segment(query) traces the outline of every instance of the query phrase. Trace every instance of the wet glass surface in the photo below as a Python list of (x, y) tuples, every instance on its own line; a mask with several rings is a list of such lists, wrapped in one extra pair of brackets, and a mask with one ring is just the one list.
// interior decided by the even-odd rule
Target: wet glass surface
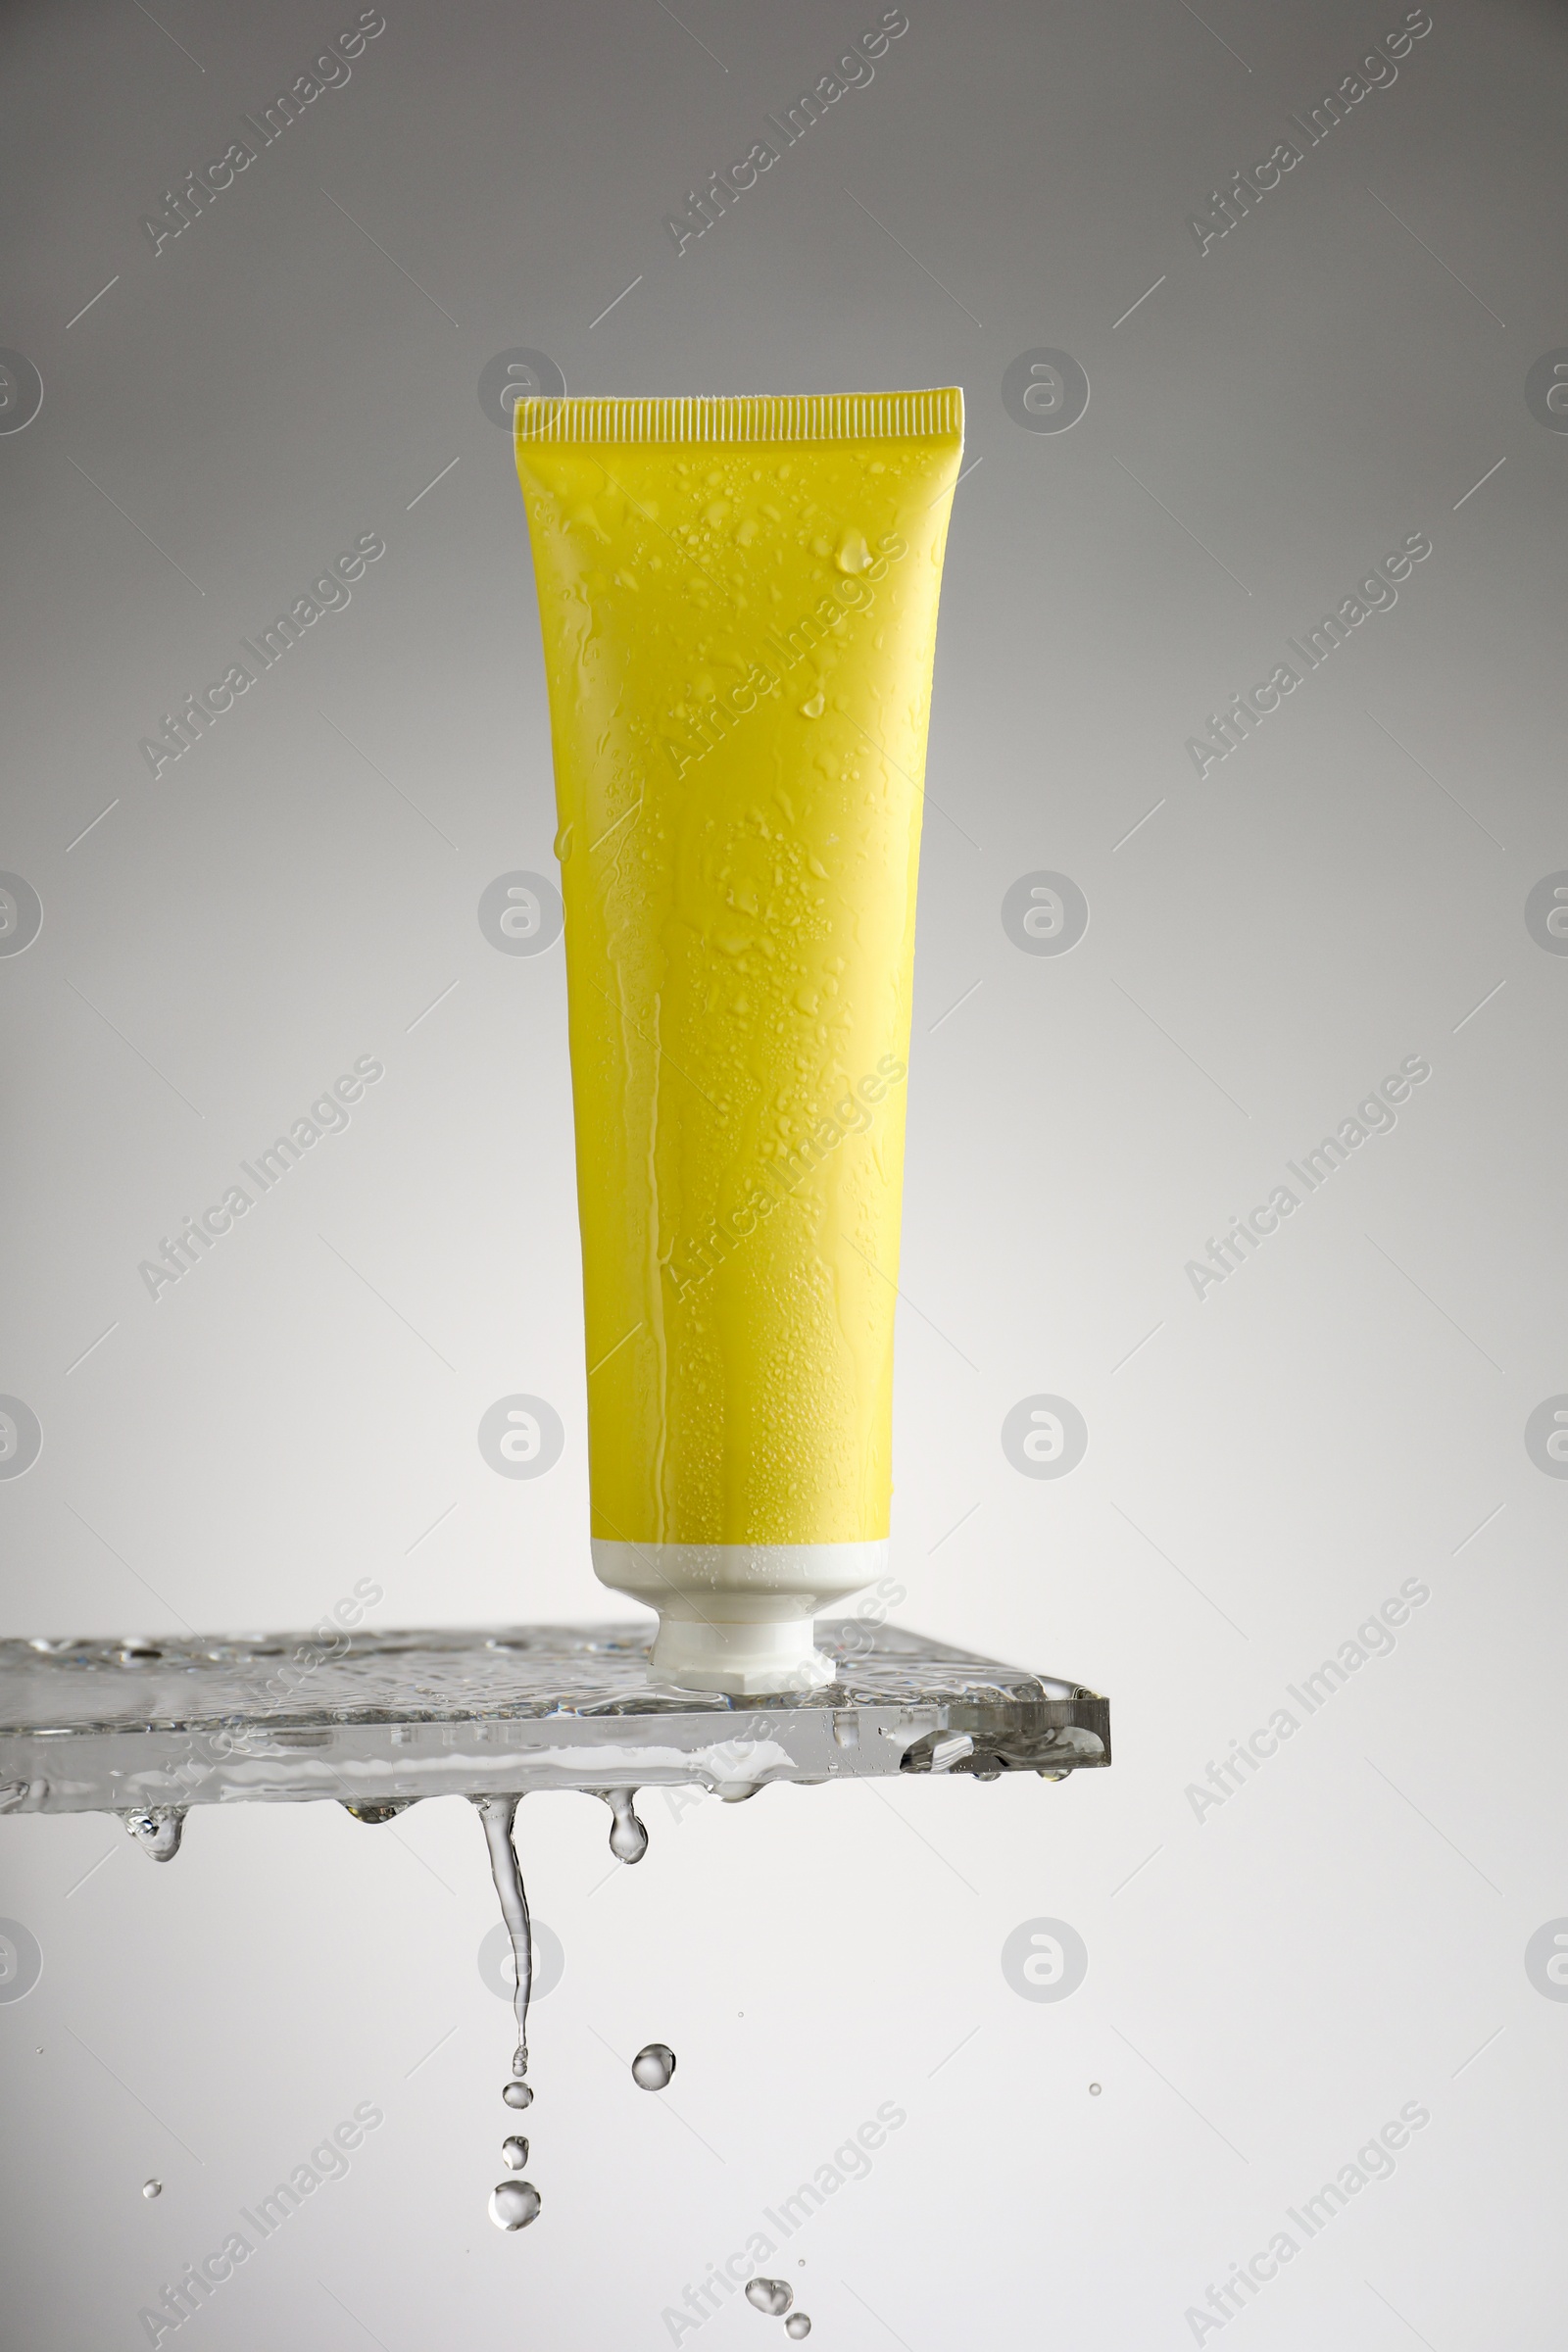
[(372, 1823), (423, 1795), (696, 1784), (737, 1800), (766, 1784), (938, 1771), (989, 1778), (1007, 1770), (1066, 1771), (1109, 1762), (1107, 1702), (1074, 1683), (993, 1662), (895, 1627), (820, 1620), (816, 1640), (839, 1663), (833, 1686), (757, 1699), (680, 1690), (649, 1682), (643, 1627), (557, 1626), (344, 1633), (333, 1642), (306, 1633), (152, 1640), (0, 1642), (0, 1809), (158, 1811), (215, 1802), (336, 1798)]

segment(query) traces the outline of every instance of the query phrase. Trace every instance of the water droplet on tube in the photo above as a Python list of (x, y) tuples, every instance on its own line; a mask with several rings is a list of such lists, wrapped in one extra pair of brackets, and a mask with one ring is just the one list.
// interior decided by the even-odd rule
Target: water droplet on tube
[(646, 2046), (637, 2053), (630, 2066), (633, 2078), (640, 2087), (652, 2091), (662, 2090), (668, 2083), (677, 2068), (675, 2054), (666, 2044), (653, 2043)]
[(778, 2317), (789, 2311), (793, 2300), (793, 2291), (784, 2280), (756, 2277), (747, 2283), (745, 2290), (748, 2301), (767, 2316)]
[(492, 2190), (489, 2202), (489, 2215), (497, 2227), (508, 2231), (521, 2230), (536, 2219), (541, 2207), (540, 2194), (531, 2182), (510, 2180), (499, 2184)]

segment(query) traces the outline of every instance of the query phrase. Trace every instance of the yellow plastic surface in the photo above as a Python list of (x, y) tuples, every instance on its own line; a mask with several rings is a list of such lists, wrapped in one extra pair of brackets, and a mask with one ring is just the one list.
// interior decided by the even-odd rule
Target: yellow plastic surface
[(858, 398), (518, 402), (515, 445), (534, 556), (554, 740), (586, 1313), (592, 1534), (625, 1543), (854, 1544), (887, 1536), (890, 1498), (892, 1364), (922, 784), (942, 558), (961, 449), (961, 394), (945, 391)]

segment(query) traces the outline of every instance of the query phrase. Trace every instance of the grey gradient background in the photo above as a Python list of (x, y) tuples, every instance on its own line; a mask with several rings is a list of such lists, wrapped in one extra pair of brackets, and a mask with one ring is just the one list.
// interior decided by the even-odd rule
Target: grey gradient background
[[(368, 1575), (387, 1624), (609, 1614), (587, 1566), (583, 1381), (562, 958), (496, 954), (475, 911), (497, 874), (549, 867), (554, 819), (537, 617), (510, 446), (475, 396), (494, 353), (542, 349), (580, 392), (965, 386), (969, 447), (948, 555), (928, 785), (898, 1365), (895, 1556), (906, 1622), (1110, 1691), (1117, 1764), (1082, 1781), (770, 1792), (751, 1808), (649, 1801), (650, 1858), (612, 1873), (599, 1807), (541, 1797), (519, 1823), (535, 1902), (566, 1955), (536, 2027), (538, 2228), (514, 2240), (489, 2227), (508, 2020), (475, 1964), (494, 1916), (477, 1824), (454, 1801), (369, 1834), (329, 1804), (194, 1815), (179, 1861), (155, 1870), (103, 1816), (0, 1824), (0, 1907), (38, 1938), (42, 1979), (0, 2014), (8, 2343), (56, 2351), (145, 2343), (137, 2313), (364, 2100), (386, 2122), (180, 2332), (216, 2347), (662, 2346), (664, 2310), (885, 2100), (909, 2120), (780, 2257), (825, 2350), (1045, 2339), (1099, 2352), (1195, 2341), (1189, 2310), (1409, 2100), (1432, 2122), (1221, 2333), (1267, 2347), (1544, 2348), (1559, 2341), (1565, 2007), (1526, 1976), (1526, 1940), (1566, 1912), (1560, 1731), (1564, 1487), (1526, 1454), (1526, 1415), (1568, 1386), (1561, 1253), (1565, 960), (1527, 934), (1526, 894), (1567, 861), (1562, 639), (1568, 444), (1526, 408), (1528, 368), (1567, 339), (1561, 8), (1433, 0), (1434, 29), (1249, 219), (1200, 256), (1186, 219), (1402, 20), (1401, 5), (924, 5), (874, 74), (679, 257), (662, 222), (876, 20), (875, 6), (386, 7), (387, 28), (303, 119), (156, 259), (138, 221), (358, 12), (122, 0), (5, 17), (6, 344), (42, 372), (42, 412), (0, 445), (6, 646), (0, 860), (41, 895), (42, 934), (0, 969), (6, 1067), (3, 1388), (40, 1416), (42, 1456), (0, 1494), (10, 1633), (305, 1624)], [(152, 781), (137, 742), (365, 531), (387, 555), (189, 755)], [(385, 1079), (180, 1285), (151, 1301), (136, 1267), (362, 1054)], [(1235, 756), (1198, 779), (1183, 742), (1413, 531), (1433, 556)], [(1410, 1054), (1433, 1078), (1241, 1271), (1198, 1300), (1183, 1266)], [(1431, 1600), (1252, 1780), (1200, 1821), (1185, 1790), (1410, 1577)], [(546, 1478), (498, 1479), (477, 1451), (480, 1414), (515, 1390), (556, 1403), (566, 1446)], [(1071, 432), (1021, 431), (1000, 399), (1007, 363), (1041, 345), (1070, 352), (1093, 390)], [(1004, 893), (1037, 868), (1070, 874), (1092, 913), (1070, 956), (1020, 955), (1001, 925)], [(1061, 1481), (1018, 1477), (999, 1441), (1004, 1413), (1038, 1392), (1080, 1407), (1089, 1452)], [(1082, 1935), (1089, 1974), (1065, 2001), (1019, 1999), (1001, 1965), (1007, 1936), (1046, 1916)], [(738, 2298), (696, 2331), (705, 2350), (782, 2339)], [(634, 2091), (623, 2061), (650, 2037), (680, 2053), (666, 2097)]]

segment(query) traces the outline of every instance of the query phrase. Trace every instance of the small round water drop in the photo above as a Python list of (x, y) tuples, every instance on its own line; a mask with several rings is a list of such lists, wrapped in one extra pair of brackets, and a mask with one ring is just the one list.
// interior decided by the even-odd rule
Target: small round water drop
[(1098, 2096), (1102, 2094), (1102, 2085), (1098, 2082), (1092, 2082), (1089, 2086), (1090, 2095)]
[(640, 1862), (647, 1850), (649, 1834), (634, 1809), (635, 1790), (621, 1789), (610, 1792), (608, 1799), (613, 1816), (609, 1841), (611, 1851), (618, 1861), (628, 1864)]
[(514, 2109), (525, 2109), (532, 2104), (533, 2091), (525, 2082), (514, 2079), (504, 2085), (502, 2095), (504, 2102)]
[(541, 2199), (536, 2187), (524, 2180), (510, 2180), (499, 2184), (492, 2190), (488, 2208), (490, 2217), (497, 2227), (508, 2231), (519, 2230), (535, 2220), (541, 2208)]
[(521, 2171), (528, 2159), (529, 2145), (527, 2138), (519, 2136), (511, 2136), (504, 2141), (501, 2152), (504, 2164), (512, 2171)]
[(123, 1817), (127, 1831), (156, 1861), (167, 1862), (179, 1852), (186, 1808), (176, 1806), (144, 1808), (128, 1813)]
[(746, 2298), (756, 2308), (767, 2316), (779, 2317), (788, 2312), (793, 2301), (793, 2291), (784, 2280), (759, 2277), (750, 2280), (745, 2287)]
[(145, 2199), (152, 2200), (161, 2195), (163, 2190), (163, 2184), (161, 2180), (156, 2179), (149, 2179), (143, 2183), (141, 2193)]
[(808, 2335), (811, 2329), (811, 2322), (808, 2316), (803, 2312), (796, 2312), (791, 2314), (785, 2323), (785, 2334), (797, 2341)]
[(676, 2056), (668, 2046), (661, 2043), (651, 2043), (640, 2050), (631, 2063), (632, 2077), (639, 2086), (647, 2090), (656, 2091), (666, 2087), (676, 2069)]

